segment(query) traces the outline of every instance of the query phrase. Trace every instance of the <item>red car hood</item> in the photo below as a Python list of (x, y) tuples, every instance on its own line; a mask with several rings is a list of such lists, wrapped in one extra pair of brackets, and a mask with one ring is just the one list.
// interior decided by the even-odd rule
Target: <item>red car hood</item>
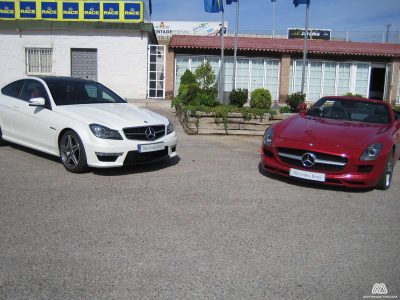
[(375, 124), (359, 122), (353, 122), (340, 120), (326, 119), (298, 115), (283, 122), (278, 131), (278, 137), (281, 139), (307, 143), (312, 143), (315, 145), (320, 145), (331, 146), (351, 149), (363, 147), (367, 147), (370, 143), (372, 138), (385, 132), (388, 128), (388, 126), (383, 124)]

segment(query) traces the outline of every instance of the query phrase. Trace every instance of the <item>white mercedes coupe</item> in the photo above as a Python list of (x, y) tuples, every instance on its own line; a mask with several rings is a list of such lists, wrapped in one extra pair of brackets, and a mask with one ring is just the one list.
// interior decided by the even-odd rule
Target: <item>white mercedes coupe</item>
[(0, 100), (0, 145), (7, 141), (60, 157), (63, 165), (68, 171), (76, 173), (85, 171), (89, 167), (104, 168), (135, 164), (148, 163), (176, 156), (177, 137), (172, 124), (167, 118), (145, 109), (140, 108), (128, 103), (108, 88), (95, 81), (66, 77), (29, 77), (10, 83), (1, 89)]

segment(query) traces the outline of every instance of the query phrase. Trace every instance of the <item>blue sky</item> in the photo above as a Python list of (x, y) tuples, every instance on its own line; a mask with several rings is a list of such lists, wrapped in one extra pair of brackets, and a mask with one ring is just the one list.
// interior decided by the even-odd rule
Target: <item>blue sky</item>
[[(341, 31), (349, 30), (354, 31), (380, 31), (384, 32), (386, 29), (385, 24), (392, 24), (391, 31), (400, 31), (400, 0), (311, 0), (310, 13), (310, 28), (320, 28)], [(153, 12), (152, 19), (160, 21), (221, 21), (221, 14), (204, 13), (203, 0), (188, 0), (184, 1), (174, 0), (152, 0), (153, 6)], [(272, 4), (270, 0), (240, 0), (240, 21), (239, 32), (267, 32), (272, 30)], [(277, 0), (276, 4), (275, 19), (275, 29), (285, 32), (288, 27), (304, 27), (305, 5), (301, 5), (295, 9), (292, 0)], [(229, 6), (225, 6), (225, 18), (228, 22), (229, 30), (234, 31), (235, 9), (235, 4)]]

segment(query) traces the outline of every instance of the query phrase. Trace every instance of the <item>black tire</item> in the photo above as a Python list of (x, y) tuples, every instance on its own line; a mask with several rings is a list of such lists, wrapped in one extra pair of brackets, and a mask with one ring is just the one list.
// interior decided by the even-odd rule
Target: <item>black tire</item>
[(0, 128), (0, 146), (6, 145), (8, 143), (2, 139), (2, 135), (1, 126)]
[(85, 151), (84, 146), (79, 136), (72, 130), (67, 130), (62, 136), (59, 143), (59, 148), (61, 161), (67, 171), (74, 173), (81, 173), (88, 170), (86, 155)]
[(392, 151), (388, 158), (384, 171), (381, 178), (376, 187), (379, 189), (384, 190), (386, 190), (390, 188), (393, 174), (394, 162), (394, 156)]

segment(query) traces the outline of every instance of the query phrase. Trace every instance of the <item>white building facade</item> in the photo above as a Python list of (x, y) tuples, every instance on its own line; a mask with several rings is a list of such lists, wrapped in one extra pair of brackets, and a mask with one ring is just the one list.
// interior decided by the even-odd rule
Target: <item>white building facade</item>
[(100, 82), (112, 89), (121, 96), (130, 99), (146, 99), (149, 93), (148, 84), (148, 49), (151, 44), (157, 44), (152, 23), (129, 24), (111, 23), (58, 22), (40, 21), (0, 21), (0, 63), (2, 67), (2, 75), (0, 79), (1, 86), (17, 78), (29, 75), (71, 76), (92, 79)]

